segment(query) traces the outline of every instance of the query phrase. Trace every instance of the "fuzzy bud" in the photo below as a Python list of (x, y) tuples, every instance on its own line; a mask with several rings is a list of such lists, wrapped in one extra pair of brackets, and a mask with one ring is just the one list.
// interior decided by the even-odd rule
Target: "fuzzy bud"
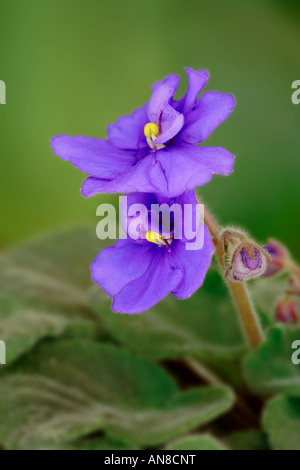
[(251, 254), (244, 245), (237, 248), (238, 252), (233, 258), (232, 264), (227, 275), (232, 280), (239, 281), (251, 279), (259, 276), (263, 274), (267, 267), (267, 258), (261, 249), (255, 246), (252, 246)]
[(298, 310), (296, 305), (292, 298), (288, 296), (279, 301), (276, 308), (276, 320), (280, 322), (293, 324), (297, 323), (298, 319)]
[(227, 262), (227, 268), (225, 276), (234, 281), (241, 281), (255, 278), (263, 274), (266, 270), (269, 256), (266, 251), (254, 242), (250, 240), (248, 235), (244, 232), (238, 229), (232, 228), (226, 228), (221, 235), (221, 239), (223, 243), (223, 247), (226, 254)]
[(264, 250), (268, 253), (270, 258), (268, 262), (267, 268), (263, 276), (266, 277), (274, 275), (278, 273), (283, 269), (285, 260), (289, 257), (288, 253), (284, 246), (274, 239), (270, 239), (267, 245), (264, 245)]

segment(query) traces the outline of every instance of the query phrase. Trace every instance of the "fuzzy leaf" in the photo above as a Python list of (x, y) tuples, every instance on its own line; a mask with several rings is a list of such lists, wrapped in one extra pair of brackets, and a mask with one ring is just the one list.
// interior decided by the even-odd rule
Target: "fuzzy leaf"
[(0, 256), (0, 294), (7, 295), (20, 302), (24, 306), (34, 307), (39, 310), (80, 316), (90, 318), (91, 314), (86, 301), (86, 292), (91, 285), (89, 265), (98, 252), (105, 246), (104, 242), (100, 242), (91, 226), (79, 226), (53, 233), (29, 242)]
[(271, 445), (276, 450), (300, 450), (300, 399), (291, 397), (281, 396), (277, 396), (270, 400), (266, 406), (263, 415), (263, 424), (264, 428), (268, 434)]
[(91, 302), (94, 312), (98, 315), (112, 337), (133, 351), (152, 359), (178, 358), (187, 355), (191, 355), (202, 358), (230, 358), (238, 356), (247, 348), (245, 342), (237, 315), (218, 272), (210, 271), (207, 276), (204, 286), (189, 299), (183, 301), (176, 299), (170, 295), (156, 306), (146, 312), (134, 315), (118, 314), (111, 312), (109, 315), (104, 307), (105, 301), (109, 306), (111, 301), (102, 290), (95, 286), (91, 290)]
[(95, 325), (89, 320), (77, 317), (72, 318), (47, 312), (42, 312), (33, 308), (24, 308), (9, 299), (0, 298), (0, 339), (6, 343), (6, 364), (9, 365), (20, 356), (29, 350), (43, 338), (52, 337), (56, 337), (61, 335), (70, 336), (77, 335), (91, 337), (95, 337), (97, 332)]
[(233, 393), (226, 387), (202, 387), (179, 393), (173, 380), (158, 366), (127, 353), (113, 346), (84, 341), (56, 341), (39, 347), (19, 362), (0, 378), (1, 397), (0, 406), (0, 441), (7, 448), (25, 449), (32, 441), (54, 445), (66, 444), (100, 430), (113, 440), (129, 442), (144, 446), (156, 446), (212, 420), (227, 411), (233, 404)]
[(256, 393), (265, 395), (275, 393), (284, 393), (293, 396), (300, 396), (300, 365), (295, 365), (292, 361), (292, 355), (296, 350), (292, 349), (292, 343), (296, 340), (300, 339), (300, 327), (284, 326), (281, 327), (277, 326), (269, 330), (265, 341), (245, 358), (244, 365), (244, 374), (249, 387)]
[(0, 256), (0, 339), (6, 342), (7, 364), (11, 363), (21, 355), (29, 350), (39, 341), (43, 338), (64, 335), (96, 336), (99, 332), (99, 323), (89, 308), (87, 301), (86, 294), (91, 285), (89, 269), (89, 265), (100, 249), (104, 246), (103, 242), (99, 242), (91, 226), (80, 226), (42, 237), (14, 249)]
[(202, 435), (192, 435), (183, 437), (173, 442), (167, 446), (166, 450), (226, 450), (226, 447), (219, 441), (215, 437), (208, 434), (204, 434)]
[(255, 429), (251, 429), (243, 431), (238, 431), (231, 434), (226, 438), (226, 442), (232, 450), (269, 450), (269, 448), (266, 434), (262, 432)]
[(70, 445), (66, 447), (66, 450), (110, 450), (115, 451), (120, 450), (139, 450), (132, 445), (125, 443), (105, 438), (94, 438), (92, 439), (88, 439)]
[(25, 450), (110, 450), (114, 451), (123, 450), (139, 450), (136, 446), (123, 442), (114, 440), (104, 437), (88, 437), (85, 439), (79, 440), (69, 444), (53, 444), (44, 442), (38, 439), (30, 442), (27, 441), (26, 448)]

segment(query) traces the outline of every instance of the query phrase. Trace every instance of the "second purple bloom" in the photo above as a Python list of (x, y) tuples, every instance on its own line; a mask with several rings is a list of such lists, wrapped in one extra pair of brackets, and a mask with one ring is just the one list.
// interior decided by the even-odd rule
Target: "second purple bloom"
[[(133, 193), (126, 196), (126, 201), (121, 212), (121, 219), (127, 238), (118, 240), (115, 245), (102, 250), (91, 266), (92, 279), (109, 295), (114, 298), (112, 307), (114, 311), (122, 313), (138, 313), (149, 309), (161, 300), (171, 292), (175, 297), (182, 299), (190, 297), (202, 284), (210, 264), (214, 250), (208, 231), (199, 220), (198, 206), (194, 191), (189, 191), (177, 198), (169, 199), (157, 194)], [(164, 224), (164, 213), (170, 208), (170, 224)], [(179, 218), (172, 217), (172, 207), (179, 209)], [(155, 207), (164, 207), (161, 213), (162, 217), (158, 216)], [(141, 205), (142, 209), (136, 216), (136, 209), (131, 213), (134, 204), (137, 209)], [(194, 243), (199, 237), (201, 244)]]

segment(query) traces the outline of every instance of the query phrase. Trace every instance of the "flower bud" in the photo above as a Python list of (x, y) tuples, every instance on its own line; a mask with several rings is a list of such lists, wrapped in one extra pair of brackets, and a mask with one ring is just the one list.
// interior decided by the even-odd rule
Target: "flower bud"
[(287, 323), (293, 323), (291, 324), (297, 323), (298, 319), (298, 310), (296, 305), (292, 298), (288, 296), (280, 300), (277, 305), (276, 310), (276, 320), (280, 322)]
[(232, 258), (232, 263), (229, 269), (226, 274), (231, 280), (239, 281), (244, 280), (251, 279), (259, 276), (263, 274), (267, 267), (267, 258), (265, 254), (262, 249), (252, 244), (250, 251), (246, 244), (238, 246)]
[(269, 254), (270, 258), (268, 261), (267, 268), (263, 275), (265, 277), (271, 276), (278, 273), (282, 270), (284, 266), (284, 262), (289, 256), (287, 251), (284, 246), (280, 244), (277, 240), (270, 239), (267, 245), (264, 245), (264, 250)]
[(241, 281), (251, 279), (259, 276), (263, 274), (267, 267), (268, 258), (272, 259), (265, 250), (255, 243), (251, 241), (247, 233), (239, 229), (229, 227), (225, 229), (221, 235), (221, 239), (227, 260), (227, 269), (224, 276), (234, 281)]

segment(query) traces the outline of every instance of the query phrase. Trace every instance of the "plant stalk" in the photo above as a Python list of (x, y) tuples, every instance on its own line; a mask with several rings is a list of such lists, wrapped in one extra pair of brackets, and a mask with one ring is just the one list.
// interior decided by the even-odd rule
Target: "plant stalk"
[[(256, 312), (251, 302), (246, 286), (243, 282), (238, 282), (225, 279), (238, 311), (249, 345), (254, 348), (262, 342), (263, 338), (263, 332)], [(209, 212), (205, 205), (205, 210), (204, 221), (210, 232), (215, 249), (217, 258), (224, 273), (225, 268), (225, 254), (220, 236), (220, 231), (218, 226), (210, 212)], [(195, 195), (199, 204), (203, 204), (197, 195)]]

